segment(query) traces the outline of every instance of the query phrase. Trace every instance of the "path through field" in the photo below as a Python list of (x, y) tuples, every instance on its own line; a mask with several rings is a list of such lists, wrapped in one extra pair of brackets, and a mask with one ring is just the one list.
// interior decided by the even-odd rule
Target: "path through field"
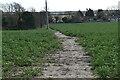
[(91, 63), (89, 63), (91, 58), (89, 57), (91, 56), (87, 56), (84, 51), (82, 46), (75, 42), (75, 40), (78, 38), (63, 35), (63, 34), (59, 32), (55, 32), (55, 36), (56, 35), (58, 39), (63, 40), (62, 44), (63, 46), (63, 50), (58, 52), (58, 53), (51, 56), (51, 59), (54, 59), (58, 61), (54, 63), (45, 63), (44, 65), (43, 76), (39, 77), (42, 78), (50, 78), (48, 77), (53, 78), (93, 78), (91, 68), (92, 67), (88, 65)]

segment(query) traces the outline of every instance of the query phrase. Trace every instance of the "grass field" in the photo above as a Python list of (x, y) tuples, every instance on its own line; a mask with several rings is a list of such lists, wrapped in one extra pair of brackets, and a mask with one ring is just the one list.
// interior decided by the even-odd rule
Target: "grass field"
[(2, 77), (2, 31), (0, 31), (0, 80)]
[[(42, 61), (48, 61), (42, 58), (46, 56), (44, 55), (51, 53), (55, 53), (60, 46), (59, 42), (56, 38), (53, 31), (44, 29), (40, 29), (38, 30), (33, 30), (13, 31), (3, 31), (2, 36), (2, 48), (3, 68), (3, 77), (11, 77), (17, 73), (19, 73), (18, 76), (25, 77), (27, 77), (26, 78), (35, 76), (38, 74), (42, 74), (42, 69), (41, 67), (36, 65), (42, 63)], [(118, 46), (118, 30), (117, 23), (81, 23), (71, 24), (67, 23), (69, 24), (51, 24), (51, 26), (53, 29), (58, 30), (64, 34), (70, 36), (74, 36), (79, 37), (79, 40), (77, 40), (85, 49), (86, 53), (91, 56), (93, 57), (91, 64), (93, 66), (94, 74), (95, 75), (101, 77), (110, 77), (112, 78), (117, 77), (119, 76), (118, 71)]]
[(92, 67), (93, 65), (94, 75), (101, 77), (110, 77), (112, 78), (117, 77), (119, 76), (118, 71), (118, 55), (117, 57), (118, 53), (118, 28), (117, 23), (79, 23), (71, 24), (67, 23), (69, 24), (51, 24), (51, 28), (52, 28), (61, 32), (66, 35), (71, 36), (75, 36), (79, 37), (79, 40), (76, 41), (79, 42), (84, 48), (85, 46), (85, 49), (86, 53), (87, 53), (93, 57), (93, 59), (91, 63)]
[(60, 46), (59, 47), (59, 42), (56, 38), (53, 31), (48, 30), (44, 29), (39, 29), (41, 30), (32, 30), (16, 31), (3, 31), (2, 36), (3, 41), (2, 42), (2, 49), (3, 67), (3, 77), (12, 77), (14, 74), (19, 73), (17, 76), (26, 77), (32, 77), (38, 74), (42, 74), (40, 66), (32, 66), (34, 62), (34, 64), (40, 64), (40, 63), (45, 55), (46, 54), (55, 53)]

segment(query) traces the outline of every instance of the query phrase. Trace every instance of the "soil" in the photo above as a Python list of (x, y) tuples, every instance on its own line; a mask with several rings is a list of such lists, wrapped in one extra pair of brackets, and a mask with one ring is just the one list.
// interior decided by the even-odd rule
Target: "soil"
[(68, 36), (67, 36), (57, 31), (56, 30), (55, 34), (59, 40), (62, 40), (61, 46), (62, 44), (63, 48), (63, 49), (59, 51), (57, 52), (59, 53), (53, 54), (48, 58), (55, 60), (55, 62), (49, 63), (44, 63), (44, 66), (43, 75), (39, 77), (35, 77), (38, 78), (93, 78), (92, 71), (91, 69), (93, 68), (90, 66), (91, 57), (87, 55), (86, 54), (83, 47), (76, 42), (74, 41), (78, 39), (79, 38)]

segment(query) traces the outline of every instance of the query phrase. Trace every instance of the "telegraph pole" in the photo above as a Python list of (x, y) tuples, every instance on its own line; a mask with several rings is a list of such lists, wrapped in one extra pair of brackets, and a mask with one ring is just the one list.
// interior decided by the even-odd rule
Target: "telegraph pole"
[(48, 8), (47, 4), (47, 0), (45, 0), (46, 10), (46, 21), (47, 29), (49, 29), (49, 23), (48, 14), (48, 10), (47, 6)]

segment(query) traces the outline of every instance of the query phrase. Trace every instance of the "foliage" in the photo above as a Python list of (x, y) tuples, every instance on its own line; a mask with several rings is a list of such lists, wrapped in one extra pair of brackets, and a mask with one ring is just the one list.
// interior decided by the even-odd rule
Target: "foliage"
[[(29, 77), (36, 75), (37, 75), (38, 71), (41, 73), (42, 72), (38, 70), (40, 69), (34, 69), (34, 67), (38, 67), (39, 68), (41, 66), (35, 66), (33, 65), (39, 64), (39, 65), (45, 60), (44, 58), (47, 53), (48, 55), (56, 52), (59, 47), (59, 42), (56, 38), (53, 32), (49, 30), (43, 29), (39, 29), (41, 30), (31, 30), (15, 31), (3, 31), (2, 42), (2, 49), (3, 67), (3, 77), (11, 77), (17, 74), (18, 76)], [(18, 74), (19, 72), (23, 72), (19, 74)], [(26, 71), (27, 70), (29, 71)]]
[(7, 26), (8, 24), (8, 19), (6, 17), (2, 17), (2, 26)]
[(71, 22), (74, 23), (78, 23), (82, 22), (83, 18), (79, 16), (75, 15), (73, 16), (72, 17)]
[(41, 73), (42, 69), (38, 67), (37, 67), (33, 69), (33, 67), (25, 67), (20, 75), (22, 76), (20, 77), (28, 78), (32, 78), (32, 77), (37, 75), (40, 74), (42, 75), (42, 71)]
[(23, 12), (23, 14), (19, 17), (18, 22), (18, 29), (26, 30), (27, 29), (34, 29), (35, 28), (35, 24), (34, 17), (32, 14), (33, 13), (27, 12)]
[(3, 4), (0, 6), (4, 13), (5, 12), (24, 12), (25, 10), (26, 9), (22, 6), (21, 5), (21, 4), (14, 2), (10, 3)]
[(68, 18), (67, 17), (63, 17), (65, 18), (62, 18), (63, 22), (67, 23), (68, 22)]
[(105, 15), (102, 9), (98, 9), (97, 16), (98, 19), (102, 19), (104, 16)]
[(88, 17), (94, 17), (94, 11), (91, 9), (89, 9), (87, 10), (85, 15)]
[(83, 15), (82, 11), (79, 10), (78, 12), (74, 13), (74, 15), (72, 17), (71, 22), (76, 23), (83, 22)]
[(71, 19), (69, 17), (65, 17), (61, 19), (64, 21), (62, 22), (67, 23), (71, 23)]
[(77, 13), (77, 15), (83, 17), (84, 16), (82, 12), (82, 11), (79, 10)]
[(59, 18), (60, 17), (55, 17), (56, 24), (58, 22)]
[(85, 49), (86, 53), (87, 53), (93, 57), (93, 61), (92, 59), (91, 65), (92, 65), (94, 70), (94, 74), (100, 77), (104, 77), (105, 78), (109, 77), (112, 78), (119, 77), (118, 70), (119, 67), (116, 67), (119, 65), (118, 60), (118, 45), (117, 41), (118, 41), (117, 23), (80, 23), (78, 24), (55, 24), (51, 25), (53, 29), (58, 30), (63, 33), (69, 36), (76, 36), (80, 38), (80, 39), (76, 41), (79, 42), (84, 48), (85, 46)]
[[(23, 29), (29, 29), (36, 28), (40, 28), (44, 27), (44, 26), (46, 23), (46, 18), (45, 11), (44, 13), (43, 11), (38, 13), (34, 12), (27, 12), (29, 13), (25, 12), (17, 12), (11, 13), (13, 12), (7, 13), (9, 12), (3, 12), (3, 17), (2, 15), (3, 19), (3, 29), (6, 30), (17, 30), (22, 28)], [(24, 22), (23, 20), (23, 16), (25, 20)], [(6, 23), (7, 21), (7, 25)], [(26, 14), (23, 14), (24, 13)], [(27, 25), (29, 26), (26, 26)]]

